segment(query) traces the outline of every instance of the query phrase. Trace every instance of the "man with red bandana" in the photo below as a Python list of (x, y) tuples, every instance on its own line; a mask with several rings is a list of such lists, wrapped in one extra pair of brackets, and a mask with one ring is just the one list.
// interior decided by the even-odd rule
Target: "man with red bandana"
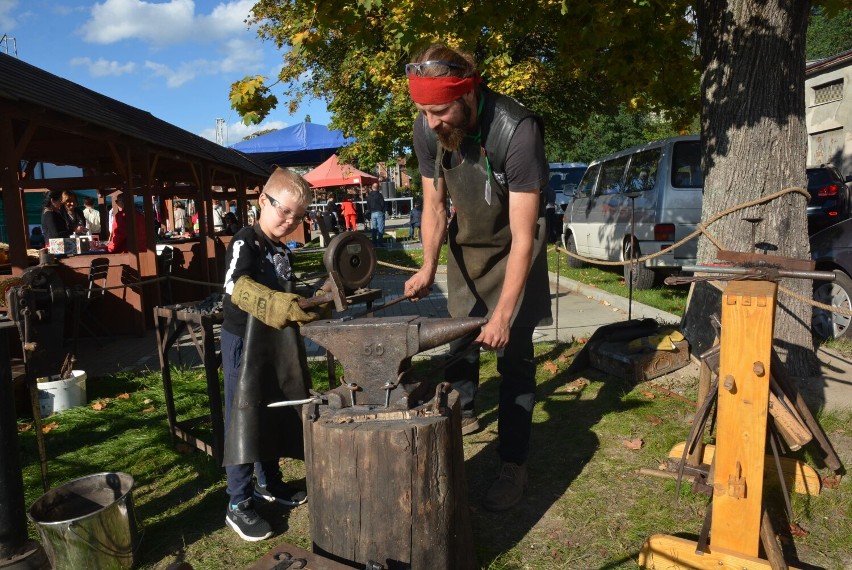
[[(497, 351), (501, 378), (498, 417), (498, 477), (484, 495), (483, 506), (492, 511), (508, 510), (522, 499), (527, 479), (527, 461), (535, 395), (535, 367), (532, 339), (534, 327), (551, 320), (549, 283), (545, 256), (546, 234), (544, 194), (548, 178), (541, 121), (518, 102), (482, 86), (475, 62), (469, 54), (437, 44), (425, 48), (406, 69), (411, 97), (420, 113), (414, 124), (413, 140), (423, 182), (423, 212), (421, 230), (425, 265), (405, 283), (405, 295), (414, 300), (427, 296), (434, 281), (440, 248), (448, 231), (448, 306), (451, 317), (486, 316), (489, 320), (480, 332), (450, 344), (450, 355), (468, 354), (446, 369), (446, 378), (459, 392), (463, 412), (462, 434), (478, 430), (474, 401), (479, 381), (479, 348)], [(451, 198), (457, 214), (446, 227), (447, 197)]]

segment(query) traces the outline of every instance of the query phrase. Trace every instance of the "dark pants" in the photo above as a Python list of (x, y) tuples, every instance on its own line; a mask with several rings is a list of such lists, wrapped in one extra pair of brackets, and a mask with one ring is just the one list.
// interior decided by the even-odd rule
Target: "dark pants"
[[(535, 399), (535, 365), (532, 338), (534, 327), (513, 327), (510, 332), (510, 339), (501, 356), (497, 357), (497, 365), (501, 378), (498, 413), (498, 454), (502, 461), (524, 464), (528, 455), (532, 421), (532, 411)], [(446, 368), (445, 377), (459, 393), (462, 412), (468, 414), (475, 413), (474, 400), (479, 384), (479, 350), (475, 348), (462, 359)], [(450, 343), (449, 360), (466, 350), (478, 335), (478, 331)]]
[[(270, 483), (280, 482), (282, 478), (280, 469), (277, 459), (251, 464), (230, 465), (225, 467), (227, 478), (227, 490), (231, 504), (237, 504), (252, 496), (253, 491), (252, 476), (256, 476), (258, 483), (264, 486)], [(231, 408), (234, 397), (239, 376), (242, 358), (244, 339), (227, 331), (222, 328), (220, 337), (224, 375), (225, 399), (225, 433), (227, 437)]]

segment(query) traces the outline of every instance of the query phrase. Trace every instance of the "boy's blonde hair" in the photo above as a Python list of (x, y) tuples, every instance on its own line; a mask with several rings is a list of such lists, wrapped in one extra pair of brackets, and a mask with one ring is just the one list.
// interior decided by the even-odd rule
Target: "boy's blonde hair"
[(311, 202), (312, 195), (309, 183), (305, 180), (300, 175), (289, 169), (280, 167), (276, 167), (275, 171), (269, 178), (264, 186), (264, 191), (270, 192), (278, 190), (288, 193), (295, 198), (298, 204), (306, 208)]

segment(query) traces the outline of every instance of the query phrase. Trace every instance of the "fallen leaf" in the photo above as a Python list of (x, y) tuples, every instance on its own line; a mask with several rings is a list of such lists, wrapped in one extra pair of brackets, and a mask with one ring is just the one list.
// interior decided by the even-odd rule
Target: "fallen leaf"
[(152, 406), (142, 410), (142, 413), (149, 413), (155, 411), (156, 409), (156, 408)]
[(643, 438), (635, 438), (635, 439), (623, 441), (623, 445), (628, 449), (637, 450), (641, 449), (644, 443)]
[(99, 401), (92, 404), (91, 409), (98, 411), (105, 409), (106, 405), (106, 403), (102, 401)]
[(565, 385), (566, 386), (562, 389), (566, 392), (571, 393), (582, 391), (585, 387), (589, 385), (589, 381), (581, 378), (573, 381)]
[(25, 432), (30, 431), (28, 430), (32, 429), (32, 424), (22, 424), (18, 426), (18, 432), (22, 433)]
[(809, 532), (804, 529), (795, 522), (791, 522), (789, 526), (790, 526), (790, 530), (791, 534), (795, 537), (804, 537), (809, 535)]
[(59, 426), (58, 425), (55, 421), (50, 423), (42, 425), (42, 429), (43, 433), (48, 433)]
[(651, 425), (656, 426), (661, 424), (662, 423), (662, 419), (657, 416), (653, 415), (650, 415), (646, 417), (646, 419)]
[(117, 396), (116, 395), (116, 399), (120, 399), (125, 400), (129, 399), (130, 397), (128, 393), (123, 393)]
[(610, 306), (611, 304), (611, 303), (605, 300), (601, 303), (605, 306)]
[(547, 361), (543, 364), (543, 368), (549, 373), (553, 375), (554, 375), (559, 371), (558, 367), (554, 362), (550, 361)]
[(651, 400), (655, 399), (656, 395), (648, 391), (641, 391), (642, 395), (646, 397), (647, 399)]
[(152, 403), (154, 401), (151, 399), (147, 398), (143, 400), (143, 404), (147, 405)]
[(838, 487), (840, 483), (840, 475), (833, 475), (831, 476), (826, 476), (822, 477), (822, 483), (823, 487), (830, 489), (834, 489)]

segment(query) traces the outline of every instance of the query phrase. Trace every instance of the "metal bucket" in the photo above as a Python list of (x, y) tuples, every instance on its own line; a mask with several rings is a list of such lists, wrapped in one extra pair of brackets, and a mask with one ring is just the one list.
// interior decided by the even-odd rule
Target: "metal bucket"
[(76, 570), (87, 568), (102, 570), (132, 568), (138, 543), (136, 522), (131, 492), (135, 481), (129, 474), (118, 472), (105, 472), (73, 480), (47, 492), (30, 507), (28, 516), (38, 529), (46, 552), (54, 570)]

